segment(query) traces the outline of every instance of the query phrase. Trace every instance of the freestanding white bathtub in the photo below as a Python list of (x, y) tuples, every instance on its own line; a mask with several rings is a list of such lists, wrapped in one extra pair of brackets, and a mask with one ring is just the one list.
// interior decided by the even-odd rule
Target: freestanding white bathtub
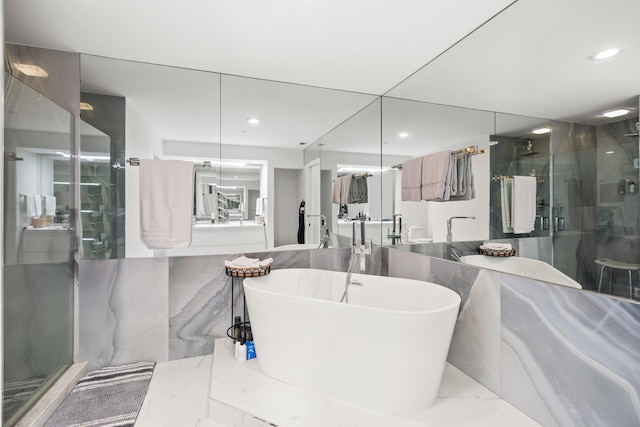
[(362, 282), (362, 286), (350, 285), (348, 304), (338, 302), (343, 294), (346, 273), (309, 269), (285, 269), (272, 271), (268, 276), (244, 279), (244, 287), (259, 366), (266, 375), (290, 384), (377, 411), (393, 414), (407, 413), (430, 407), (437, 396), (461, 300), (458, 294), (445, 287), (422, 281), (356, 274), (351, 279)]
[(520, 257), (497, 257), (481, 255), (466, 255), (460, 257), (461, 262), (476, 266), (531, 278), (537, 280), (558, 284), (579, 289), (583, 287), (568, 276), (547, 263), (538, 260)]

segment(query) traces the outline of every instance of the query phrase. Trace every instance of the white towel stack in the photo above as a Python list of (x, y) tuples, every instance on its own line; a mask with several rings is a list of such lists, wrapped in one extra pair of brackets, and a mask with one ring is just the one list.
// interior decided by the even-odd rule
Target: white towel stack
[(273, 258), (269, 258), (262, 260), (255, 258), (250, 258), (243, 256), (241, 256), (232, 260), (225, 260), (225, 266), (231, 268), (256, 268), (265, 267), (269, 265), (273, 262)]
[(480, 246), (480, 249), (488, 250), (501, 251), (508, 251), (512, 250), (512, 244), (508, 243), (485, 242)]

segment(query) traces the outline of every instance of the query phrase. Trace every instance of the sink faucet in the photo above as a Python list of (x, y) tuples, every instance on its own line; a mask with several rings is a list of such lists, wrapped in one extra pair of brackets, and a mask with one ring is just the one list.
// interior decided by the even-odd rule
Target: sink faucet
[(447, 243), (450, 244), (452, 243), (452, 220), (455, 219), (471, 219), (475, 220), (477, 218), (474, 216), (453, 216), (455, 217), (450, 217), (447, 221)]
[[(402, 214), (393, 214), (393, 227), (392, 232), (387, 234), (387, 238), (391, 239), (392, 245), (402, 244), (401, 238), (402, 236), (402, 217), (401, 219)], [(395, 227), (397, 223), (398, 227)]]
[(351, 254), (345, 282), (345, 286), (343, 294), (340, 300), (340, 302), (348, 303), (348, 292), (350, 285), (362, 286), (362, 282), (352, 279), (352, 275), (357, 266), (360, 272), (366, 267), (362, 261), (366, 262), (366, 258), (362, 258), (362, 255), (367, 255), (371, 254), (371, 244), (365, 241), (365, 223), (363, 218), (360, 222), (360, 229), (361, 237), (358, 245), (356, 241), (356, 222), (352, 222), (352, 241)]
[(324, 248), (328, 248), (330, 243), (331, 239), (330, 233), (326, 223), (326, 216), (322, 214), (316, 215), (318, 214), (308, 214), (307, 217), (320, 217), (321, 222), (320, 233), (320, 243), (317, 249)]

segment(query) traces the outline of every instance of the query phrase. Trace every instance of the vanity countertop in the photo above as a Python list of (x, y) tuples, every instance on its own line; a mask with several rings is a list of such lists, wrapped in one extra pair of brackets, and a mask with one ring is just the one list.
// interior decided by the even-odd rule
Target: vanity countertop
[(27, 231), (68, 231), (71, 229), (67, 226), (61, 225), (53, 225), (51, 226), (45, 227), (41, 227), (27, 226), (23, 228)]
[(201, 223), (197, 223), (193, 225), (194, 230), (205, 230), (212, 229), (210, 230), (221, 229), (232, 229), (251, 228), (260, 227), (264, 226), (253, 221), (242, 221), (242, 223), (239, 221), (232, 221), (225, 223), (211, 223), (207, 222)]

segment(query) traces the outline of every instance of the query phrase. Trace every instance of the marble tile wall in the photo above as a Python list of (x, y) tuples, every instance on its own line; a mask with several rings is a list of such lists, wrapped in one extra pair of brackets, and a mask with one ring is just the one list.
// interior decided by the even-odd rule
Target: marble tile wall
[(439, 259), (389, 249), (389, 275), (423, 279), (449, 287), (462, 295), (462, 303), (448, 358), (451, 363), (493, 391), (544, 426), (585, 426), (640, 425), (640, 366), (637, 352), (640, 347), (640, 304), (630, 300), (539, 282), (523, 277), (513, 276)]
[(88, 362), (90, 370), (106, 366), (116, 366), (140, 360), (163, 361), (168, 360), (168, 333), (169, 301), (168, 297), (169, 261), (165, 258), (142, 258), (113, 260), (81, 261), (78, 266), (78, 296), (79, 360)]
[[(145, 360), (165, 361), (212, 354), (215, 339), (226, 336), (227, 330), (232, 323), (231, 294), (232, 281), (234, 289), (233, 315), (243, 315), (243, 294), (240, 280), (225, 276), (224, 260), (236, 258), (238, 254), (161, 258), (82, 261), (78, 267), (79, 319), (79, 360), (88, 361), (90, 369)], [(315, 268), (339, 271), (347, 271), (350, 248), (328, 250), (268, 251), (244, 254), (249, 257), (262, 259), (273, 258), (272, 268)], [(387, 249), (376, 246), (368, 260), (366, 270), (368, 274), (387, 275)]]
[[(451, 363), (545, 426), (639, 425), (640, 421), (640, 366), (635, 353), (640, 346), (640, 304), (632, 301), (548, 284), (465, 265), (411, 251), (375, 247), (367, 269), (371, 273), (431, 281), (451, 288), (463, 297), (449, 356)], [(224, 336), (231, 321), (231, 279), (224, 274), (224, 260), (232, 256), (204, 256), (83, 262), (79, 265), (80, 328), (80, 356), (94, 367), (120, 364), (140, 359), (163, 361), (211, 354), (215, 338)], [(350, 249), (342, 249), (251, 253), (246, 256), (274, 259), (274, 268), (316, 268), (345, 271)], [(520, 250), (533, 252), (546, 249), (546, 239), (533, 239)], [(242, 295), (237, 291), (233, 310), (240, 310)]]

